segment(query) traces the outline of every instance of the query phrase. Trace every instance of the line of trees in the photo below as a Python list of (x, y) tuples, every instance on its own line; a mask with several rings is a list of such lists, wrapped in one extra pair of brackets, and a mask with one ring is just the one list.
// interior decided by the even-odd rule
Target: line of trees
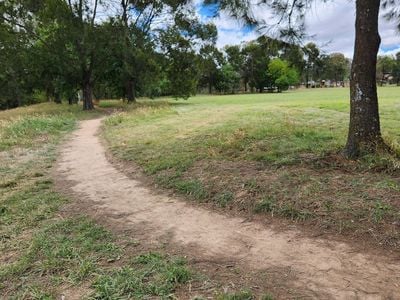
[[(383, 12), (387, 19), (397, 20), (399, 29), (400, 12), (399, 8), (400, 0), (355, 0), (355, 34), (354, 53), (350, 75), (350, 122), (347, 143), (343, 152), (346, 156), (356, 157), (363, 153), (374, 153), (380, 150), (389, 150), (382, 137), (381, 131), (377, 88), (377, 57), (381, 42), (378, 25), (380, 13)], [(232, 16), (239, 18), (262, 29), (270, 30), (274, 27), (277, 34), (289, 40), (298, 40), (304, 39), (305, 31), (305, 16), (317, 0), (285, 0), (261, 1), (256, 4), (250, 0), (239, 0), (235, 1), (225, 0), (205, 0), (205, 2), (214, 6), (219, 10), (224, 10), (230, 12)], [(275, 26), (269, 26), (265, 21), (257, 18), (264, 8), (266, 16), (268, 11), (270, 18), (276, 20)], [(257, 14), (254, 14), (254, 5), (259, 6)]]
[(227, 46), (221, 51), (213, 46), (207, 47), (200, 53), (202, 64), (200, 87), (206, 88), (209, 93), (215, 91), (225, 93), (234, 93), (238, 91), (262, 92), (266, 90), (279, 92), (286, 90), (291, 86), (302, 84), (307, 87), (321, 86), (324, 82), (328, 86), (335, 86), (349, 79), (351, 61), (341, 53), (326, 54), (313, 43), (309, 43), (304, 46), (297, 45), (262, 36), (256, 40), (238, 45)]
[(198, 51), (214, 45), (217, 37), (216, 25), (200, 22), (190, 1), (174, 0), (115, 0), (110, 1), (94, 0), (5, 0), (0, 3), (0, 108), (9, 108), (30, 103), (33, 99), (43, 97), (59, 102), (64, 98), (71, 103), (76, 101), (77, 91), (81, 91), (84, 109), (93, 109), (93, 95), (100, 97), (124, 97), (130, 102), (135, 101), (136, 94), (154, 96), (165, 93), (178, 97), (186, 98), (196, 92), (199, 75), (198, 69), (192, 66), (198, 64)]
[(110, 1), (94, 0), (4, 0), (0, 5), (0, 110), (40, 101), (54, 101), (59, 104), (63, 100), (73, 103), (82, 97), (84, 109), (93, 109), (93, 98), (124, 98), (129, 102), (134, 102), (137, 95), (153, 97), (164, 95), (186, 98), (201, 90), (216, 93), (283, 91), (294, 85), (325, 79), (341, 82), (348, 74), (348, 60), (341, 54), (323, 55), (316, 45), (311, 43), (303, 47), (265, 37), (244, 44), (228, 46), (223, 49), (216, 48), (217, 32), (215, 25), (201, 23), (189, 1), (175, 0), (114, 0)]
[[(349, 74), (351, 95), (350, 100), (351, 107), (348, 140), (344, 153), (352, 158), (364, 152), (375, 152), (379, 149), (387, 149), (381, 134), (377, 90), (377, 64), (381, 73), (382, 83), (389, 72), (394, 79), (398, 71), (396, 63), (386, 57), (378, 60), (377, 55), (381, 41), (378, 29), (378, 20), (381, 9), (387, 9), (387, 18), (400, 20), (399, 0), (356, 0), (356, 37), (351, 71), (348, 72), (349, 61), (341, 54), (322, 55), (314, 43), (301, 47), (264, 37), (244, 45), (227, 47), (223, 54), (215, 47), (217, 32), (215, 25), (200, 23), (189, 0), (44, 0), (3, 0), (0, 4), (0, 108), (9, 108), (29, 103), (35, 94), (43, 94), (59, 103), (64, 97), (71, 103), (75, 101), (76, 91), (81, 89), (84, 109), (93, 109), (93, 95), (114, 97), (121, 96), (132, 102), (136, 99), (136, 94), (153, 96), (166, 94), (186, 98), (195, 93), (199, 87), (206, 85), (209, 91), (234, 92), (240, 88), (240, 82), (247, 89), (263, 92), (266, 88), (281, 91), (302, 80), (307, 86), (310, 81), (325, 79), (341, 81)], [(304, 17), (314, 0), (274, 0), (257, 3), (273, 12), (278, 21), (278, 34), (289, 41), (304, 39)], [(217, 10), (228, 10), (235, 16), (263, 28), (269, 25), (259, 23), (251, 16), (252, 0), (203, 0), (207, 4), (216, 5)]]

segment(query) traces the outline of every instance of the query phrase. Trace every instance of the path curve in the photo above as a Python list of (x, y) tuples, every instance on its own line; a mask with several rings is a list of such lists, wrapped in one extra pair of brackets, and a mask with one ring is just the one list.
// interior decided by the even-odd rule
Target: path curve
[(282, 268), (290, 268), (296, 275), (296, 286), (300, 289), (311, 290), (317, 299), (400, 299), (400, 269), (399, 262), (391, 261), (387, 258), (357, 253), (344, 243), (322, 241), (322, 240), (300, 237), (296, 231), (277, 232), (263, 225), (249, 222), (239, 218), (229, 217), (203, 209), (164, 195), (157, 195), (138, 181), (129, 178), (114, 167), (106, 158), (105, 151), (97, 135), (102, 119), (96, 119), (81, 122), (80, 127), (62, 149), (57, 169), (58, 176), (73, 182), (72, 187), (73, 191), (97, 203), (98, 209), (123, 215), (130, 224), (145, 224), (154, 239), (167, 234), (172, 237), (173, 243), (185, 249), (197, 249), (196, 253), (201, 253), (202, 258), (212, 259), (216, 257), (221, 257), (244, 265), (255, 270), (275, 267)]

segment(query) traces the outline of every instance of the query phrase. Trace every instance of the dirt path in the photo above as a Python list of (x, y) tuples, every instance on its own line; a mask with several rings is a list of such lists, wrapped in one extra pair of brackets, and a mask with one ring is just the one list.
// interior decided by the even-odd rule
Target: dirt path
[(204, 259), (213, 259), (217, 258), (235, 262), (252, 269), (289, 268), (295, 275), (295, 285), (300, 289), (311, 291), (316, 299), (400, 299), (400, 263), (387, 258), (357, 253), (345, 244), (301, 237), (296, 231), (276, 232), (270, 228), (238, 218), (230, 218), (163, 195), (157, 195), (137, 181), (128, 178), (107, 161), (104, 150), (96, 134), (102, 121), (97, 119), (82, 122), (80, 128), (63, 148), (57, 170), (62, 178), (73, 182), (73, 191), (98, 203), (97, 209), (124, 215), (127, 225), (132, 224), (145, 225), (153, 240), (166, 235), (171, 237), (173, 243), (186, 251), (189, 255)]

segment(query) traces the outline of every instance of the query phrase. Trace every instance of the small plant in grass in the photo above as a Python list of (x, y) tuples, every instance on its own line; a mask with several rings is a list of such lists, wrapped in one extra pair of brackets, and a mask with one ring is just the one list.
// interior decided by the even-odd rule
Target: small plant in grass
[(270, 212), (272, 213), (276, 210), (277, 206), (276, 199), (270, 196), (266, 196), (261, 202), (257, 203), (254, 209), (254, 212), (257, 213), (266, 213)]
[(215, 298), (218, 300), (253, 300), (257, 299), (266, 300), (273, 300), (273, 297), (269, 294), (265, 294), (259, 297), (254, 296), (252, 292), (250, 291), (245, 290), (241, 291), (232, 293), (226, 293), (220, 294)]
[(244, 187), (251, 192), (255, 193), (261, 190), (261, 188), (257, 182), (258, 181), (254, 178), (245, 182)]
[(323, 205), (325, 208), (327, 212), (331, 212), (333, 210), (334, 206), (333, 200), (332, 199), (328, 199), (324, 201), (323, 200)]
[(214, 201), (218, 204), (218, 206), (222, 207), (226, 207), (229, 203), (233, 201), (234, 197), (234, 195), (232, 192), (226, 191), (219, 194), (218, 194), (214, 197)]
[(68, 131), (72, 130), (75, 127), (76, 119), (71, 116), (29, 116), (10, 123), (5, 127), (0, 129), (0, 150), (6, 150), (11, 147), (16, 145), (25, 147), (33, 145), (38, 138), (42, 137), (46, 137), (46, 139), (53, 139)]
[(200, 181), (196, 180), (177, 180), (175, 183), (175, 188), (179, 191), (184, 194), (190, 195), (191, 196), (197, 200), (202, 200), (207, 198), (208, 197), (208, 193)]
[(106, 261), (122, 254), (121, 249), (114, 244), (111, 234), (102, 227), (97, 225), (92, 221), (81, 218), (77, 218), (56, 222), (48, 226), (39, 233), (35, 235), (27, 252), (23, 255), (14, 263), (4, 268), (0, 268), (0, 281), (23, 276), (34, 282), (39, 273), (42, 276), (58, 276), (61, 282), (71, 281), (75, 283), (79, 283), (93, 275), (98, 267), (98, 262), (102, 260)]
[(377, 183), (376, 186), (378, 188), (382, 188), (396, 191), (400, 191), (400, 183), (395, 181), (395, 180), (390, 179), (386, 179)]
[(187, 267), (185, 261), (181, 259), (170, 259), (158, 253), (148, 253), (139, 256), (134, 259), (131, 265), (122, 268), (100, 276), (95, 281), (92, 286), (94, 292), (91, 297), (93, 299), (138, 299), (154, 297), (168, 298), (174, 291), (178, 285), (187, 283), (193, 276)]
[(305, 210), (300, 210), (296, 208), (293, 204), (289, 203), (278, 204), (275, 198), (270, 196), (266, 196), (261, 202), (257, 203), (254, 209), (254, 213), (270, 213), (279, 215), (294, 220), (299, 220), (304, 221), (312, 217), (312, 212)]
[(105, 124), (108, 126), (116, 126), (122, 123), (126, 114), (127, 113), (118, 113), (109, 117), (105, 120)]
[(289, 218), (293, 220), (297, 220), (304, 221), (312, 217), (313, 213), (307, 210), (301, 210), (297, 209), (294, 205), (290, 203), (286, 203), (280, 207), (278, 213), (283, 216), (287, 218)]
[(245, 291), (241, 291), (232, 293), (226, 293), (220, 294), (215, 298), (218, 300), (253, 300), (257, 299), (266, 300), (273, 300), (273, 298), (271, 295), (267, 294), (265, 294), (260, 297), (255, 297), (251, 291), (243, 290)]
[(21, 296), (21, 298), (25, 299), (42, 300), (50, 300), (55, 298), (49, 293), (45, 292), (38, 286), (31, 286), (33, 287), (28, 287), (26, 291)]
[(392, 208), (391, 206), (380, 201), (377, 201), (374, 206), (373, 211), (372, 213), (374, 222), (377, 223), (381, 222), (385, 215), (389, 213), (389, 212)]
[(239, 291), (239, 292), (219, 294), (216, 298), (218, 300), (254, 300), (255, 298), (252, 293), (253, 292), (247, 291)]

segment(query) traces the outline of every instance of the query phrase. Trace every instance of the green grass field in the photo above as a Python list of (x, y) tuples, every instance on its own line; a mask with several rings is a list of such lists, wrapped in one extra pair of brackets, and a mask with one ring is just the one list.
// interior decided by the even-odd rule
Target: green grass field
[(103, 116), (105, 112), (104, 108), (132, 110), (153, 106), (149, 104), (139, 104), (128, 107), (120, 102), (104, 101), (100, 109), (93, 112), (82, 112), (81, 107), (48, 103), (0, 112), (0, 299), (59, 299), (63, 293), (67, 299), (71, 297), (86, 299), (146, 299), (152, 298), (168, 299), (177, 291), (186, 289), (189, 284), (201, 285), (205, 282), (214, 287), (214, 292), (221, 299), (252, 299), (251, 293), (223, 294), (223, 284), (216, 281), (210, 282), (207, 277), (193, 270), (184, 259), (170, 255), (163, 249), (147, 247), (132, 235), (115, 234), (81, 211), (73, 211), (73, 200), (55, 190), (51, 171), (57, 157), (57, 149), (67, 134), (75, 129), (79, 120)]
[[(358, 161), (347, 161), (337, 154), (345, 143), (348, 118), (347, 90), (342, 89), (296, 91), (280, 94), (219, 96), (199, 96), (186, 101), (177, 101), (169, 99), (143, 100), (134, 105), (127, 105), (118, 101), (102, 101), (99, 109), (92, 113), (82, 112), (80, 107), (47, 103), (13, 110), (0, 112), (0, 295), (12, 299), (56, 299), (61, 293), (75, 291), (91, 299), (165, 297), (195, 282), (204, 281), (204, 275), (200, 275), (181, 258), (169, 255), (161, 249), (150, 250), (140, 246), (134, 236), (117, 236), (84, 214), (66, 212), (63, 207), (73, 204), (69, 198), (58, 193), (54, 188), (51, 170), (57, 157), (57, 149), (66, 135), (75, 129), (79, 120), (103, 116), (107, 109), (118, 110), (115, 114), (106, 118), (103, 128), (103, 134), (113, 154), (120, 159), (133, 162), (141, 166), (146, 174), (162, 187), (175, 190), (189, 199), (212, 204), (215, 208), (261, 215), (266, 218), (277, 217), (313, 226), (319, 230), (332, 231), (378, 243), (385, 247), (399, 247), (400, 197), (399, 160), (391, 155), (368, 156)], [(400, 139), (397, 123), (400, 116), (400, 88), (380, 89), (382, 124), (385, 140), (398, 150)], [(220, 299), (252, 299), (251, 293), (246, 291), (229, 294), (218, 293), (223, 285), (215, 281), (214, 296)]]
[[(104, 135), (113, 154), (123, 160), (135, 162), (161, 186), (173, 189), (197, 201), (213, 203), (217, 207), (263, 214), (268, 218), (275, 216), (312, 225), (321, 230), (337, 232), (392, 247), (398, 247), (400, 240), (398, 225), (400, 221), (400, 187), (399, 174), (400, 162), (396, 157), (388, 154), (366, 156), (358, 161), (348, 161), (339, 154), (345, 143), (349, 118), (348, 89), (317, 89), (295, 91), (279, 94), (233, 95), (221, 96), (198, 96), (185, 101), (153, 101), (151, 107), (145, 107), (145, 100), (141, 108), (109, 117), (105, 122)], [(383, 134), (386, 141), (399, 153), (400, 137), (399, 125), (400, 115), (400, 87), (386, 87), (379, 90)]]

